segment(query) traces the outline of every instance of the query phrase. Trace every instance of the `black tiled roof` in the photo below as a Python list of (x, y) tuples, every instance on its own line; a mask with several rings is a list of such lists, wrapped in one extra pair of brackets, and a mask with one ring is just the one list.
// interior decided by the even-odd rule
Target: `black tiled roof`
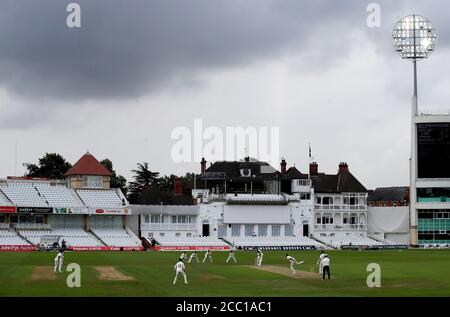
[(331, 193), (354, 192), (367, 192), (367, 190), (348, 170), (347, 172), (343, 172), (336, 175), (332, 175), (320, 173), (317, 175), (311, 175), (312, 185), (316, 193)]
[(308, 177), (308, 175), (307, 174), (303, 174), (295, 167), (290, 167), (286, 172), (286, 176), (292, 179), (307, 179)]
[(369, 195), (368, 199), (369, 203), (371, 201), (399, 201), (404, 200), (406, 199), (408, 194), (409, 188), (408, 186), (403, 186), (401, 187), (392, 187), (376, 188), (373, 192), (373, 193)]
[(241, 169), (251, 169), (251, 175), (255, 175), (255, 177), (278, 177), (281, 173), (274, 169), (272, 173), (262, 173), (262, 167), (271, 168), (269, 164), (265, 162), (255, 161), (219, 161), (214, 163), (206, 169), (205, 173), (225, 173), (228, 178), (237, 178), (241, 177)]

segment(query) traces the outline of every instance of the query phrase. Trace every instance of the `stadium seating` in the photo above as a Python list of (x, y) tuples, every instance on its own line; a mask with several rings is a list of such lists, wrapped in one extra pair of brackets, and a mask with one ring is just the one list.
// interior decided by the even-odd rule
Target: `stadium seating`
[(98, 246), (103, 246), (103, 243), (91, 234), (87, 232), (81, 228), (53, 228), (52, 231), (52, 235), (60, 235), (66, 242), (67, 246), (87, 246), (91, 247)]
[(311, 239), (307, 237), (286, 236), (282, 236), (274, 237), (270, 236), (268, 237), (224, 237), (223, 239), (233, 246), (238, 247), (263, 247), (296, 246), (313, 246), (317, 248), (325, 248), (326, 246), (318, 241)]
[(117, 194), (115, 190), (111, 189), (112, 190), (77, 190), (77, 193), (85, 204), (90, 207), (103, 208), (121, 208), (128, 203), (126, 201), (122, 201), (122, 198)]
[(66, 241), (67, 247), (90, 247), (103, 246), (103, 243), (95, 237), (81, 228), (59, 228), (29, 229), (19, 229), (20, 234), (27, 239), (32, 243), (36, 245), (40, 243), (43, 236), (59, 236)]
[(90, 230), (108, 246), (121, 247), (141, 247), (142, 243), (140, 239), (133, 233), (129, 230), (121, 228), (94, 228), (94, 227)]
[(2, 188), (0, 186), (0, 206), (8, 206), (12, 205), (10, 201), (9, 202), (6, 196), (4, 196), (4, 195), (1, 191)]
[(79, 198), (76, 195), (76, 193), (66, 187), (62, 186), (38, 186), (36, 187), (41, 196), (53, 207), (83, 207), (83, 205)]
[(19, 229), (23, 229), (23, 230), (27, 229), (34, 230), (43, 230), (47, 229), (51, 230), (51, 225), (47, 224), (39, 223), (16, 223), (15, 225), (14, 223), (14, 228)]
[(36, 187), (23, 187), (9, 186), (7, 187), (2, 187), (1, 190), (8, 198), (14, 204), (18, 206), (33, 207), (49, 207), (50, 205), (46, 200), (39, 192)]
[(342, 246), (357, 246), (372, 247), (385, 245), (385, 243), (380, 242), (365, 236), (350, 235), (345, 237), (327, 236), (321, 236), (317, 238), (335, 248), (339, 248)]
[(223, 247), (227, 247), (228, 245), (227, 243), (219, 239), (211, 237), (154, 237), (157, 243), (162, 246), (174, 246), (187, 247), (191, 246), (206, 247), (212, 246)]
[(10, 229), (0, 229), (0, 245), (29, 245), (29, 243), (17, 234), (14, 230)]
[(253, 194), (255, 195), (249, 194), (227, 194), (226, 196), (226, 200), (230, 202), (286, 202), (286, 198), (282, 195), (270, 194)]

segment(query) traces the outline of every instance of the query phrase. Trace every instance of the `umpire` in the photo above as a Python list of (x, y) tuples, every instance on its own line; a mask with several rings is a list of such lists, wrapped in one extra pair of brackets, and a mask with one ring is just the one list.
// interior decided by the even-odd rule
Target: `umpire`
[(328, 276), (328, 279), (330, 279), (330, 260), (328, 256), (329, 255), (325, 255), (322, 260), (322, 266), (323, 270), (322, 277), (323, 281), (325, 278), (325, 274), (329, 275)]

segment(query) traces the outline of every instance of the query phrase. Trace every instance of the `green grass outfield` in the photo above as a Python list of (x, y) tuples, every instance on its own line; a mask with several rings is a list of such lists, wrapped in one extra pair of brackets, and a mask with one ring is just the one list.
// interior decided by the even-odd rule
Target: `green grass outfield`
[[(186, 264), (189, 285), (184, 285), (180, 276), (177, 286), (172, 285), (174, 274), (173, 266), (182, 252), (66, 252), (64, 264), (77, 263), (81, 266), (81, 288), (67, 288), (66, 279), (69, 273), (58, 274), (56, 280), (33, 280), (32, 275), (36, 266), (45, 266), (52, 267), (55, 252), (26, 252), (20, 253), (0, 252), (0, 296), (188, 296), (349, 296), (450, 296), (450, 250), (381, 250), (379, 251), (327, 251), (331, 259), (332, 280), (321, 281), (317, 273), (317, 278), (296, 278), (275, 273), (261, 271), (247, 266), (254, 265), (255, 252), (236, 252), (238, 263), (225, 263), (228, 252), (213, 252), (214, 263)], [(135, 278), (129, 281), (113, 281), (101, 280), (94, 266), (111, 266), (126, 275)], [(296, 267), (300, 270), (310, 271), (312, 266), (317, 272), (316, 261), (320, 251), (287, 252), (305, 263)], [(378, 263), (381, 267), (381, 288), (367, 288), (366, 279), (369, 273), (365, 269), (369, 263)], [(264, 265), (288, 266), (284, 251), (277, 252), (264, 252)], [(199, 252), (199, 259), (201, 260), (205, 252)]]

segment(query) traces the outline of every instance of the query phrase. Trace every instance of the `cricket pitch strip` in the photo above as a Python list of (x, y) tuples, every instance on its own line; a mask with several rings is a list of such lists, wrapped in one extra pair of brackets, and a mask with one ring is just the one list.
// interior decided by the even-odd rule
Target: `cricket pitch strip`
[(278, 266), (268, 265), (264, 265), (260, 267), (256, 266), (246, 266), (248, 267), (259, 270), (274, 273), (299, 279), (317, 279), (320, 277), (318, 273), (309, 272), (305, 271), (298, 270), (297, 269), (295, 274), (292, 274), (291, 268)]
[(122, 273), (113, 267), (111, 266), (95, 266), (94, 269), (98, 271), (100, 275), (99, 279), (103, 280), (118, 281), (125, 281), (134, 280), (134, 277), (126, 275)]
[(56, 273), (54, 273), (54, 269), (53, 267), (43, 266), (38, 266), (34, 268), (31, 278), (33, 280), (56, 280)]

